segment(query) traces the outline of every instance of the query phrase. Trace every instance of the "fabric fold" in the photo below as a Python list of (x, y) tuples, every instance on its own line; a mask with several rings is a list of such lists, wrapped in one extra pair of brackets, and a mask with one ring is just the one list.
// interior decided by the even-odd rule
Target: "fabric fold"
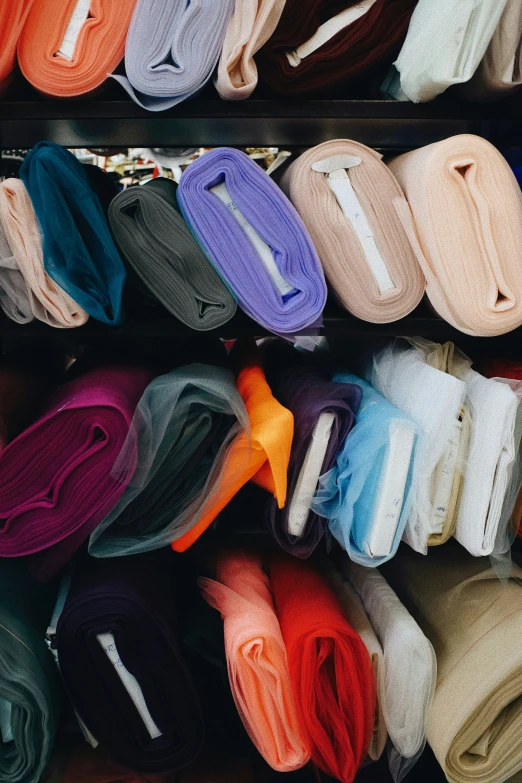
[(34, 314), (32, 306), (32, 293), (19, 268), (2, 223), (0, 220), (0, 306), (5, 315), (16, 323), (27, 324), (34, 320)]
[(241, 308), (253, 319), (271, 332), (292, 334), (308, 327), (319, 325), (326, 298), (326, 287), (323, 273), (315, 248), (297, 212), (277, 186), (263, 170), (243, 152), (229, 148), (219, 148), (206, 153), (190, 165), (182, 175), (177, 194), (182, 212), (199, 243), (235, 296)]
[[(419, 304), (425, 290), (425, 281), (416, 253), (416, 247), (410, 243), (412, 216), (400, 186), (377, 152), (357, 142), (341, 139), (325, 142), (307, 151), (291, 164), (280, 183), (302, 218), (313, 240), (328, 281), (341, 305), (358, 318), (375, 323), (388, 323), (406, 316)], [(404, 228), (404, 223), (410, 226), (410, 235)]]
[(16, 66), (16, 53), (18, 41), (20, 35), (25, 21), (30, 10), (34, 0), (9, 0), (9, 2), (3, 3), (0, 8), (0, 91), (7, 87), (11, 79), (12, 73)]
[(496, 148), (485, 139), (471, 135), (458, 135), (402, 155), (392, 160), (389, 165), (404, 191), (412, 210), (415, 226), (415, 235), (411, 240), (419, 242), (419, 257), (427, 282), (426, 292), (431, 304), (440, 316), (464, 333), (477, 336), (497, 336), (522, 325), (522, 269), (519, 262), (522, 251), (522, 194), (510, 167)]

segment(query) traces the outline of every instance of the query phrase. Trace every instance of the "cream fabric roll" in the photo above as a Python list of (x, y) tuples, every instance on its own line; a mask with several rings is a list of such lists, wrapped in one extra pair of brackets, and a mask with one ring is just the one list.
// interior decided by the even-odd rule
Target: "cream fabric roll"
[(443, 549), (432, 550), (427, 568), (425, 559), (405, 549), (383, 568), (385, 575), (434, 645), (438, 666), (437, 685), (427, 728), (427, 738), (450, 783), (497, 783), (505, 781), (522, 768), (522, 572), (518, 566), (513, 567), (511, 578), (506, 582), (499, 581), (485, 559), (472, 558), (460, 546), (448, 546)]
[(298, 211), (312, 237), (328, 280), (337, 298), (347, 310), (363, 320), (375, 323), (388, 323), (404, 317), (416, 307), (424, 293), (425, 281), (416, 253), (419, 244), (412, 245), (411, 238), (414, 233), (411, 213), (400, 186), (377, 152), (357, 142), (342, 139), (325, 142), (307, 151), (291, 165), (283, 178), (281, 185)]
[(22, 181), (14, 178), (5, 180), (0, 186), (0, 221), (17, 266), (30, 294), (29, 301), (32, 313), (37, 319), (55, 327), (75, 327), (84, 324), (88, 319), (87, 313), (46, 274), (44, 267), (41, 235), (31, 200)]
[(241, 100), (250, 96), (258, 82), (258, 71), (253, 57), (269, 39), (276, 28), (284, 8), (286, 0), (236, 0), (234, 10), (228, 25), (218, 66), (215, 82), (217, 90), (224, 100)]
[(418, 253), (427, 282), (426, 292), (433, 307), (445, 320), (464, 333), (477, 336), (497, 336), (522, 325), (522, 195), (514, 175), (502, 155), (487, 140), (471, 135), (458, 135), (399, 156), (388, 164), (404, 190), (413, 214), (419, 247)]

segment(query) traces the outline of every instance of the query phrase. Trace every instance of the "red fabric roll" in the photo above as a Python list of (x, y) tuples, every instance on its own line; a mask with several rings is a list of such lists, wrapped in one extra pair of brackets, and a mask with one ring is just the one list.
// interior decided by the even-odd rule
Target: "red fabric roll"
[[(350, 80), (387, 58), (392, 59), (399, 51), (406, 34), (411, 16), (417, 0), (376, 0), (371, 6), (368, 0), (364, 3), (348, 3), (344, 0), (287, 0), (282, 16), (274, 34), (260, 52), (259, 59), (260, 74), (274, 91), (283, 94), (294, 95), (318, 92), (327, 88)], [(296, 67), (290, 64), (286, 52), (295, 50), (313, 36), (321, 25), (343, 11), (350, 5), (366, 5), (370, 6), (363, 15), (341, 30), (315, 51), (302, 59)]]
[(372, 735), (375, 711), (375, 684), (369, 654), (362, 640), (347, 621), (338, 600), (322, 576), (307, 563), (290, 557), (278, 556), (270, 564), (270, 580), (277, 613), (286, 647), (291, 678), (303, 735), (307, 738), (312, 760), (320, 769), (343, 783), (351, 783), (367, 753)]

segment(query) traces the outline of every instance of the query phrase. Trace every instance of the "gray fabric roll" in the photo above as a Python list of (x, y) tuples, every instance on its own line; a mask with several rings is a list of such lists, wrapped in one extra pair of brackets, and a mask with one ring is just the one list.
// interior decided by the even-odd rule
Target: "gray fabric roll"
[(24, 278), (19, 269), (4, 232), (3, 228), (0, 223), (0, 306), (6, 315), (12, 320), (21, 324), (26, 324), (35, 319), (31, 305), (31, 293)]

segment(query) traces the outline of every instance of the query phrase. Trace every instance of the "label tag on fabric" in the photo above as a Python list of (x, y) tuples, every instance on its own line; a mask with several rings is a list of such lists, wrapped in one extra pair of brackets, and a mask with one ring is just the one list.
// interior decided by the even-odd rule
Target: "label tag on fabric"
[(390, 424), (390, 435), (389, 448), (385, 463), (377, 501), (375, 506), (369, 534), (368, 546), (371, 557), (386, 557), (391, 553), (394, 539), (403, 506), (405, 490), (410, 467), (415, 434), (411, 425), (404, 421), (395, 421)]
[(61, 56), (73, 62), (76, 44), (83, 26), (89, 17), (91, 0), (78, 0), (72, 15), (70, 21), (59, 49), (57, 55)]
[(378, 287), (379, 293), (383, 295), (392, 291), (396, 288), (380, 253), (370, 225), (353, 188), (349, 175), (348, 170), (360, 164), (362, 160), (356, 156), (334, 156), (312, 164), (312, 169), (319, 172), (328, 174), (327, 179), (328, 186), (332, 190), (343, 213), (350, 223), (356, 234), (371, 272)]
[(285, 297), (296, 292), (296, 289), (283, 278), (274, 259), (272, 251), (268, 244), (264, 241), (243, 215), (231, 197), (224, 181), (210, 189), (226, 207), (238, 223), (256, 250), (262, 262), (281, 296)]
[(316, 490), (327, 450), (335, 417), (335, 413), (323, 412), (319, 417), (312, 434), (312, 438), (302, 465), (290, 504), (288, 515), (288, 534), (299, 537), (304, 531), (309, 514), (311, 502)]
[(12, 722), (12, 702), (4, 698), (0, 698), (0, 730), (3, 744), (13, 741)]
[(374, 4), (377, 0), (363, 0), (351, 6), (330, 19), (321, 25), (313, 36), (307, 41), (300, 45), (297, 49), (285, 52), (287, 58), (289, 63), (292, 67), (297, 67), (301, 62), (305, 58), (317, 50), (326, 43), (339, 32), (362, 17)]
[(463, 424), (461, 418), (455, 421), (450, 439), (446, 448), (434, 472), (432, 501), (433, 507), (433, 518), (432, 533), (439, 534), (443, 532), (443, 527), (448, 511), (448, 505), (450, 500), (456, 473)]
[(144, 698), (142, 690), (137, 680), (126, 668), (120, 658), (115, 642), (113, 634), (109, 633), (105, 633), (96, 635), (98, 640), (113, 665), (125, 688), (129, 694), (152, 739), (162, 736), (162, 733), (156, 725), (149, 711)]

